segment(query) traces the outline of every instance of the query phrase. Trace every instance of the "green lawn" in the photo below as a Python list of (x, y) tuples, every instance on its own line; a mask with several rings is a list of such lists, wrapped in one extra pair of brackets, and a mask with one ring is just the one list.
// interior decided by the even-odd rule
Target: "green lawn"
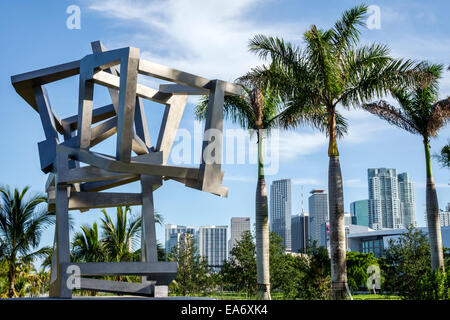
[(366, 294), (368, 295), (354, 295), (353, 298), (355, 300), (400, 300), (401, 298), (401, 297), (393, 295), (372, 294)]
[[(213, 298), (227, 300), (256, 300), (256, 295), (249, 296), (242, 292), (220, 292), (202, 296), (198, 297)], [(393, 295), (371, 294), (361, 294), (359, 295), (354, 295), (353, 298), (355, 300), (399, 300), (402, 299), (398, 296)], [(283, 300), (283, 297), (281, 293), (272, 293), (272, 300)], [(172, 295), (174, 294), (169, 294)]]

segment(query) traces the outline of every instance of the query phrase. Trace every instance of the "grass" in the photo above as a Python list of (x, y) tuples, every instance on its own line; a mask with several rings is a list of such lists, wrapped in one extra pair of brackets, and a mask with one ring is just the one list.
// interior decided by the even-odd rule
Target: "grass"
[(363, 294), (359, 295), (354, 295), (353, 298), (355, 300), (401, 300), (401, 297), (393, 295), (372, 294), (371, 294)]
[[(212, 294), (204, 295), (190, 295), (192, 296), (210, 298), (214, 298), (224, 300), (257, 300), (256, 295), (248, 295), (244, 292), (217, 292)], [(371, 294), (359, 294), (357, 295), (353, 295), (353, 300), (399, 300), (402, 299), (398, 296), (393, 295)], [(272, 293), (272, 300), (284, 300), (283, 296), (280, 292)], [(169, 294), (169, 296), (177, 296), (174, 294)]]

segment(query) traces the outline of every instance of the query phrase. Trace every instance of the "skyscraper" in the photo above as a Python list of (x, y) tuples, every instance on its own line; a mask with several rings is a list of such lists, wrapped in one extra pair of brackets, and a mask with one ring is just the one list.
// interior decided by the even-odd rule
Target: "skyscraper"
[(309, 213), (302, 213), (292, 217), (291, 222), (291, 236), (292, 252), (296, 253), (299, 252), (305, 252), (309, 245)]
[(198, 232), (198, 246), (199, 254), (203, 257), (207, 259), (208, 265), (210, 267), (217, 272), (221, 269), (225, 260), (227, 260), (228, 254), (228, 245), (227, 232), (228, 226), (200, 226)]
[(270, 210), (271, 230), (277, 233), (283, 239), (283, 243), (287, 251), (291, 250), (291, 179), (285, 179), (273, 181), (271, 185), (270, 196)]
[(315, 240), (318, 246), (320, 245), (321, 239), (321, 225), (325, 225), (329, 221), (328, 202), (328, 196), (325, 190), (319, 189), (315, 189), (310, 192), (311, 196), (308, 198), (309, 210), (310, 231), (311, 245)]
[(180, 239), (180, 235), (182, 235), (186, 233), (194, 235), (195, 231), (195, 228), (191, 226), (184, 226), (180, 225), (166, 224), (165, 227), (165, 247), (166, 255), (170, 252), (173, 247), (178, 245), (179, 239)]
[(231, 236), (229, 249), (231, 252), (231, 249), (235, 246), (237, 242), (241, 240), (242, 234), (243, 232), (247, 231), (251, 231), (250, 217), (234, 217), (232, 218), (231, 219)]
[(398, 175), (399, 195), (401, 206), (402, 223), (405, 228), (411, 225), (416, 226), (416, 215), (414, 193), (414, 185), (406, 172)]
[(369, 227), (379, 231), (383, 228), (403, 228), (401, 212), (401, 204), (399, 196), (396, 169), (379, 168), (377, 169), (368, 169), (369, 204)]
[(350, 204), (350, 211), (352, 218), (352, 224), (360, 225), (365, 226), (369, 226), (369, 200), (359, 200), (351, 203)]

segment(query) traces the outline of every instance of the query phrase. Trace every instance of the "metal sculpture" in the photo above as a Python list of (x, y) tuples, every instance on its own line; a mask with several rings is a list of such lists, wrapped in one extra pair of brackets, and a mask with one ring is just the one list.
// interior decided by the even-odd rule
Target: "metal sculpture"
[[(241, 87), (224, 81), (207, 79), (141, 59), (139, 49), (130, 47), (107, 51), (100, 41), (91, 42), (93, 53), (75, 61), (13, 76), (11, 81), (18, 94), (39, 113), (46, 139), (38, 143), (39, 154), (42, 172), (49, 174), (45, 189), (48, 194), (49, 210), (56, 212), (56, 225), (51, 270), (50, 296), (72, 298), (71, 280), (73, 269), (80, 272), (78, 289), (150, 296), (167, 296), (169, 283), (175, 278), (177, 271), (176, 262), (158, 262), (156, 242), (153, 196), (153, 192), (169, 179), (183, 183), (188, 187), (227, 197), (227, 188), (222, 185), (223, 174), (220, 163), (222, 148), (222, 129), (224, 94), (241, 94)], [(75, 263), (70, 261), (68, 210), (88, 211), (93, 208), (119, 207), (127, 205), (142, 205), (142, 217), (141, 262), (99, 263)], [(166, 164), (189, 95), (206, 95), (210, 95), (203, 144), (203, 151), (214, 141), (214, 153), (204, 152), (198, 168), (183, 167)], [(52, 108), (44, 85), (79, 74), (79, 88), (78, 114), (61, 120)], [(165, 105), (165, 109), (156, 145), (151, 145), (142, 98)], [(108, 88), (112, 104), (93, 109), (94, 83)], [(115, 155), (100, 154), (89, 150), (95, 145), (109, 138), (117, 133)], [(141, 193), (102, 192), (102, 191), (140, 180)], [(163, 84), (156, 90), (138, 83), (138, 74), (168, 81), (175, 84)], [(142, 277), (141, 283), (125, 282), (88, 278), (94, 276), (114, 276), (118, 275), (137, 275)], [(208, 133), (211, 128), (220, 134), (215, 136)]]

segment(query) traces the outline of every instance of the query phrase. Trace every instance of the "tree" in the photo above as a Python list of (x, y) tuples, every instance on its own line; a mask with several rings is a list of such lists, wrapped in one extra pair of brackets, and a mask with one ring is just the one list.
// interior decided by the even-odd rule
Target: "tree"
[(85, 262), (105, 262), (105, 251), (100, 238), (99, 235), (97, 224), (95, 221), (92, 226), (85, 225), (81, 227), (81, 232), (76, 232), (73, 239), (72, 244), (72, 254), (74, 261)]
[(231, 250), (231, 257), (227, 262), (226, 260), (220, 273), (224, 283), (228, 283), (233, 291), (238, 291), (245, 290), (248, 296), (250, 296), (256, 292), (257, 288), (256, 268), (255, 245), (253, 241), (253, 237), (249, 230), (242, 234), (241, 238)]
[[(269, 248), (269, 227), (267, 193), (264, 172), (263, 145), (264, 138), (270, 131), (270, 130), (279, 126), (279, 119), (283, 114), (283, 107), (278, 92), (273, 89), (270, 81), (263, 77), (259, 77), (256, 73), (250, 72), (234, 81), (243, 88), (245, 95), (241, 96), (226, 96), (224, 99), (224, 113), (227, 118), (238, 124), (243, 128), (256, 131), (258, 148), (258, 175), (255, 200), (256, 244), (258, 296), (259, 299), (271, 299), (270, 291)], [(298, 122), (311, 124), (315, 125), (323, 123), (323, 114), (318, 114), (308, 109), (302, 109), (297, 111), (297, 116)], [(196, 107), (196, 114), (199, 119), (205, 119), (208, 106), (208, 97), (205, 95)]]
[(297, 284), (297, 298), (306, 299), (322, 300), (330, 298), (330, 277), (331, 265), (329, 255), (327, 249), (321, 246), (317, 247), (314, 243), (313, 246), (309, 247), (306, 254), (300, 257), (301, 265), (300, 269), (302, 273), (301, 277)]
[(438, 82), (441, 77), (443, 66), (439, 64), (431, 64), (423, 63), (420, 68), (425, 72), (432, 75), (432, 79), (428, 84), (424, 85), (419, 83), (412, 86), (392, 86), (391, 89), (392, 96), (398, 101), (400, 107), (395, 107), (383, 100), (372, 103), (366, 104), (362, 107), (371, 113), (376, 115), (394, 125), (411, 133), (421, 136), (425, 152), (426, 178), (427, 178), (426, 191), (426, 208), (430, 247), (431, 249), (431, 265), (433, 270), (440, 268), (444, 270), (444, 264), (442, 240), (439, 215), (438, 200), (432, 170), (430, 152), (430, 139), (436, 136), (439, 130), (447, 124), (450, 118), (450, 98), (441, 101), (437, 101), (439, 87)]
[(257, 53), (263, 58), (271, 57), (271, 68), (259, 68), (258, 74), (271, 80), (273, 86), (282, 91), (287, 99), (288, 108), (280, 119), (286, 127), (296, 126), (301, 109), (318, 109), (327, 115), (327, 132), (329, 139), (328, 154), (329, 158), (328, 181), (330, 224), (330, 234), (332, 293), (334, 299), (346, 298), (346, 262), (343, 189), (339, 155), (337, 144), (338, 132), (337, 127), (339, 116), (336, 109), (338, 105), (348, 108), (352, 106), (359, 106), (375, 97), (387, 94), (390, 87), (395, 84), (411, 83), (418, 78), (411, 61), (395, 60), (389, 56), (389, 50), (385, 45), (376, 44), (359, 46), (360, 28), (365, 25), (367, 6), (361, 5), (344, 12), (341, 18), (328, 30), (320, 29), (313, 25), (303, 35), (304, 49), (285, 42), (283, 39), (258, 35), (250, 41), (250, 50)]
[(418, 280), (430, 269), (429, 265), (430, 255), (430, 249), (426, 235), (421, 231), (410, 226), (405, 234), (403, 234), (396, 240), (390, 239), (386, 252), (385, 264), (383, 272), (385, 277), (384, 289), (388, 291), (395, 292), (407, 299), (415, 299), (417, 296)]
[(450, 168), (450, 142), (442, 148), (440, 152), (440, 154), (435, 154), (434, 157), (440, 163), (442, 167), (445, 167)]
[(350, 290), (354, 291), (357, 290), (362, 290), (366, 288), (366, 283), (369, 276), (367, 272), (370, 265), (378, 265), (378, 260), (374, 257), (373, 253), (363, 253), (352, 251), (347, 252), (346, 259), (348, 278), (348, 283)]
[(139, 241), (140, 232), (141, 230), (141, 217), (133, 218), (132, 215), (130, 221), (127, 219), (129, 218), (128, 214), (131, 214), (131, 210), (128, 206), (124, 208), (117, 206), (116, 213), (116, 220), (115, 224), (104, 208), (102, 211), (104, 216), (101, 220), (102, 224), (103, 237), (102, 241), (104, 250), (106, 254), (108, 261), (120, 262), (125, 261), (133, 261), (133, 249), (134, 241)]
[[(223, 267), (220, 273), (223, 281), (230, 290), (239, 291), (244, 290), (249, 297), (257, 291), (255, 247), (254, 238), (249, 231), (243, 233), (241, 238), (231, 250), (231, 258), (225, 262)], [(297, 296), (297, 289), (295, 285), (298, 281), (300, 274), (299, 268), (300, 264), (298, 259), (291, 255), (285, 253), (282, 238), (274, 232), (270, 232), (270, 276), (272, 280), (272, 291), (277, 291), (282, 292), (285, 298), (291, 298)]]
[(16, 187), (13, 192), (9, 187), (0, 187), (0, 194), (1, 198), (0, 207), (0, 259), (6, 262), (8, 269), (8, 297), (16, 297), (17, 293), (15, 287), (16, 278), (21, 261), (28, 261), (33, 258), (42, 255), (42, 250), (38, 250), (34, 251), (39, 245), (42, 233), (45, 228), (54, 222), (54, 217), (49, 214), (46, 207), (40, 205), (46, 203), (47, 199), (45, 196), (38, 194), (28, 196), (29, 186), (19, 191)]
[(173, 247), (168, 257), (170, 261), (176, 261), (178, 265), (178, 270), (176, 278), (171, 284), (170, 289), (177, 294), (185, 296), (189, 294), (196, 294), (200, 293), (204, 294), (210, 286), (210, 275), (209, 277), (210, 270), (207, 264), (207, 260), (202, 257), (198, 254), (194, 238), (191, 234), (184, 234), (183, 238), (180, 242), (178, 246)]

